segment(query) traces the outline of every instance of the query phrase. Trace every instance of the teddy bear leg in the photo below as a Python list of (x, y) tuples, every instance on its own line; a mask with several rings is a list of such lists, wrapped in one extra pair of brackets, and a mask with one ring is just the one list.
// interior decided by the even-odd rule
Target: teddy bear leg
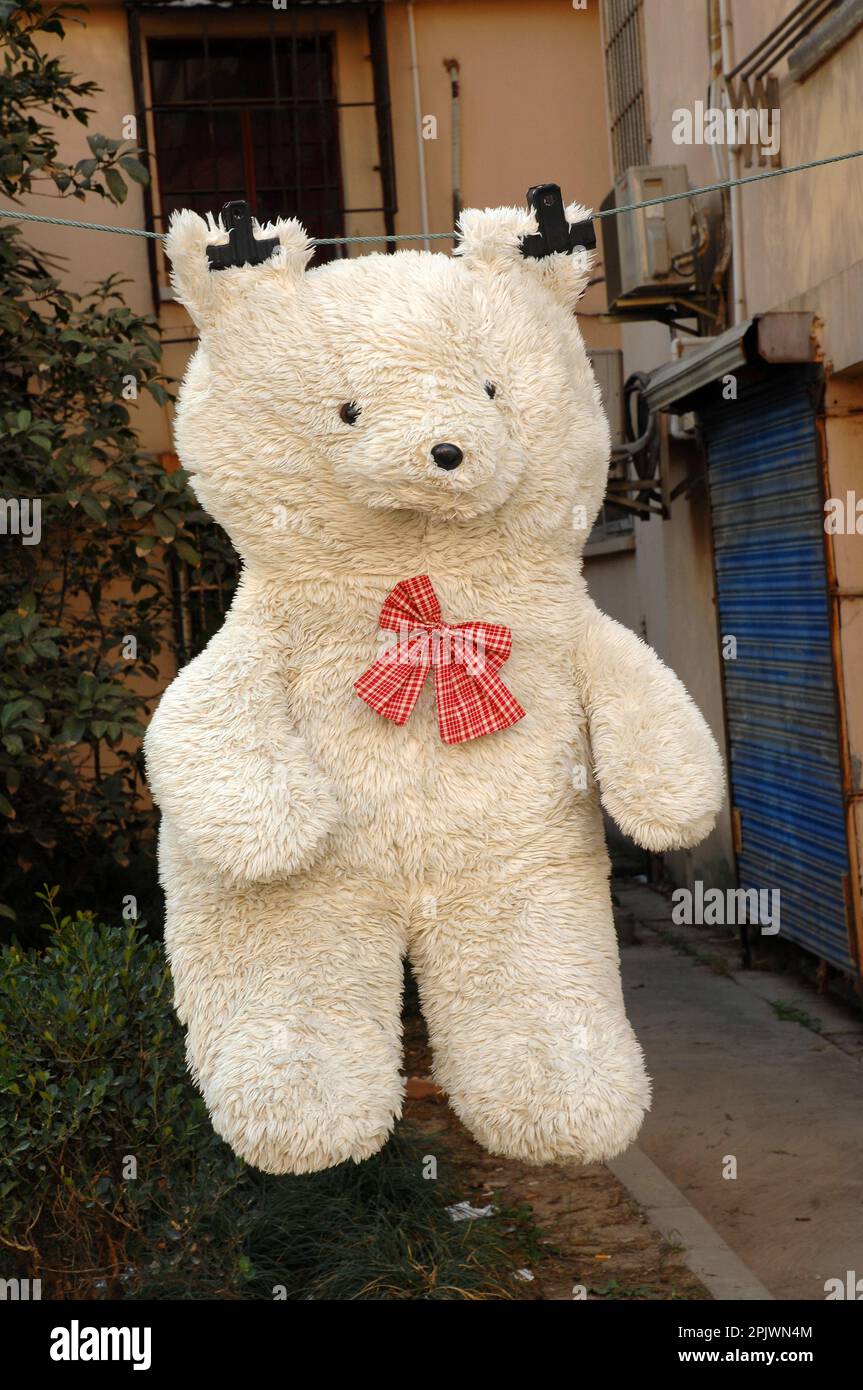
[(436, 917), (421, 919), (412, 934), (410, 952), (434, 1053), (434, 1072), (460, 1118), (487, 1150), (534, 1163), (602, 1161), (623, 1151), (635, 1139), (651, 1096), (640, 1047), (625, 1016), (609, 890), (604, 873), (591, 868), (578, 875), (569, 855), (558, 855), (553, 869), (512, 871), (508, 882), (475, 879), (476, 889), (459, 882), (457, 892), (436, 896)]
[(235, 889), (188, 861), (179, 869), (175, 855), (168, 882), (168, 928), (166, 932), (179, 1016), (188, 1027), (187, 1052), (191, 1070), (203, 1093), (216, 1131), (249, 1163), (270, 1173), (301, 1173), (368, 1158), (384, 1144), (401, 1109), (404, 1082), (399, 1072), (402, 1049), (400, 1014), (404, 928), (397, 913), (361, 881), (330, 877), (322, 870), (274, 884)]

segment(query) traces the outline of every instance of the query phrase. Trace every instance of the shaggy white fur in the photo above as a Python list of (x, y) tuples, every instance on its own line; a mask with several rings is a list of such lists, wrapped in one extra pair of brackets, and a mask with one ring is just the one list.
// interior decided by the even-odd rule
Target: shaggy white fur
[[(250, 1162), (270, 1172), (302, 1172), (370, 1155), (384, 1143), (402, 1103), (400, 1010), (402, 955), (410, 953), (435, 1054), (435, 1073), (459, 1115), (488, 1149), (535, 1162), (604, 1160), (633, 1141), (650, 1098), (641, 1052), (624, 1014), (599, 801), (636, 841), (654, 850), (694, 844), (709, 831), (724, 794), (721, 761), (711, 734), (681, 685), (640, 640), (595, 609), (582, 580), (581, 549), (605, 490), (609, 435), (573, 309), (590, 267), (584, 254), (524, 260), (518, 241), (537, 226), (531, 213), (504, 208), (464, 213), (457, 256), (409, 252), (342, 260), (308, 272), (308, 236), (295, 221), (275, 224), (281, 247), (265, 265), (210, 272), (205, 247), (220, 234), (190, 211), (173, 216), (168, 242), (177, 292), (200, 328), (201, 341), (183, 382), (176, 422), (177, 447), (202, 504), (229, 532), (244, 561), (242, 582), (223, 629), (165, 692), (145, 740), (150, 782), (163, 813), (161, 872), (168, 903), (167, 943), (191, 1064), (219, 1132)], [(431, 679), (404, 728), (383, 719), (357, 697), (352, 684), (377, 656), (380, 605), (397, 581), (428, 572), (448, 622), (482, 619), (512, 628), (513, 652), (501, 675), (528, 715), (511, 729), (454, 746), (439, 739)], [(429, 454), (436, 442), (458, 444), (462, 466), (443, 472)], [(339, 412), (349, 401), (361, 411), (352, 425)]]

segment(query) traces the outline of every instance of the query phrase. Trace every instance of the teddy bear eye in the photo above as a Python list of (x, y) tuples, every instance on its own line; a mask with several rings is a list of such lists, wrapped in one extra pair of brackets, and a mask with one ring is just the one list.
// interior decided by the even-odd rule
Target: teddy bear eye
[(346, 424), (351, 425), (355, 424), (361, 412), (360, 407), (354, 402), (347, 402), (341, 406), (339, 413), (341, 420)]
[(496, 387), (494, 383), (487, 381), (484, 384), (484, 388), (489, 398), (493, 399), (496, 394)]

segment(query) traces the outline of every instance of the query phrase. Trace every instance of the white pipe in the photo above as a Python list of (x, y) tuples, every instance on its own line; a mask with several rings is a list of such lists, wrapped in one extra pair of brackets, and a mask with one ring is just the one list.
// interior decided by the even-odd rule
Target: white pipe
[[(741, 190), (739, 186), (730, 188), (730, 203), (733, 299), (732, 320), (735, 325), (744, 321), (747, 315), (746, 306), (745, 272), (743, 258), (743, 231)], [(734, 67), (734, 47), (733, 22), (731, 8), (732, 0), (719, 0), (723, 73), (728, 74)], [(731, 152), (730, 167), (731, 177), (736, 179), (741, 176), (741, 151), (738, 146)]]
[[(420, 211), (420, 230), (425, 238), (429, 235), (428, 201), (425, 158), (425, 143), (422, 132), (422, 110), (413, 3), (409, 0), (406, 7), (407, 15), (412, 85), (413, 91), (418, 168)], [(430, 250), (430, 242), (426, 238), (423, 242), (424, 250)]]

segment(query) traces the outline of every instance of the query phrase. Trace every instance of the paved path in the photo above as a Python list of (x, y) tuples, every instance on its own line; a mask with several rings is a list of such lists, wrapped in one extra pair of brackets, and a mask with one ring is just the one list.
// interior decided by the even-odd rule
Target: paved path
[[(630, 1016), (643, 1046), (654, 1083), (654, 1104), (638, 1143), (642, 1151), (687, 1198), (775, 1298), (824, 1299), (825, 1280), (863, 1273), (863, 1029), (853, 1011), (829, 1002), (787, 976), (756, 972), (724, 974), (663, 940), (670, 925), (669, 903), (647, 886), (614, 885), (622, 909), (636, 919), (637, 943), (622, 950), (625, 989)], [(686, 950), (708, 956), (714, 952), (703, 928), (688, 928), (681, 938)], [(799, 1021), (783, 1021), (772, 1002), (786, 1015), (791, 1012), (822, 1025), (821, 1035)], [(736, 1178), (723, 1177), (731, 1159), (736, 1160)]]

